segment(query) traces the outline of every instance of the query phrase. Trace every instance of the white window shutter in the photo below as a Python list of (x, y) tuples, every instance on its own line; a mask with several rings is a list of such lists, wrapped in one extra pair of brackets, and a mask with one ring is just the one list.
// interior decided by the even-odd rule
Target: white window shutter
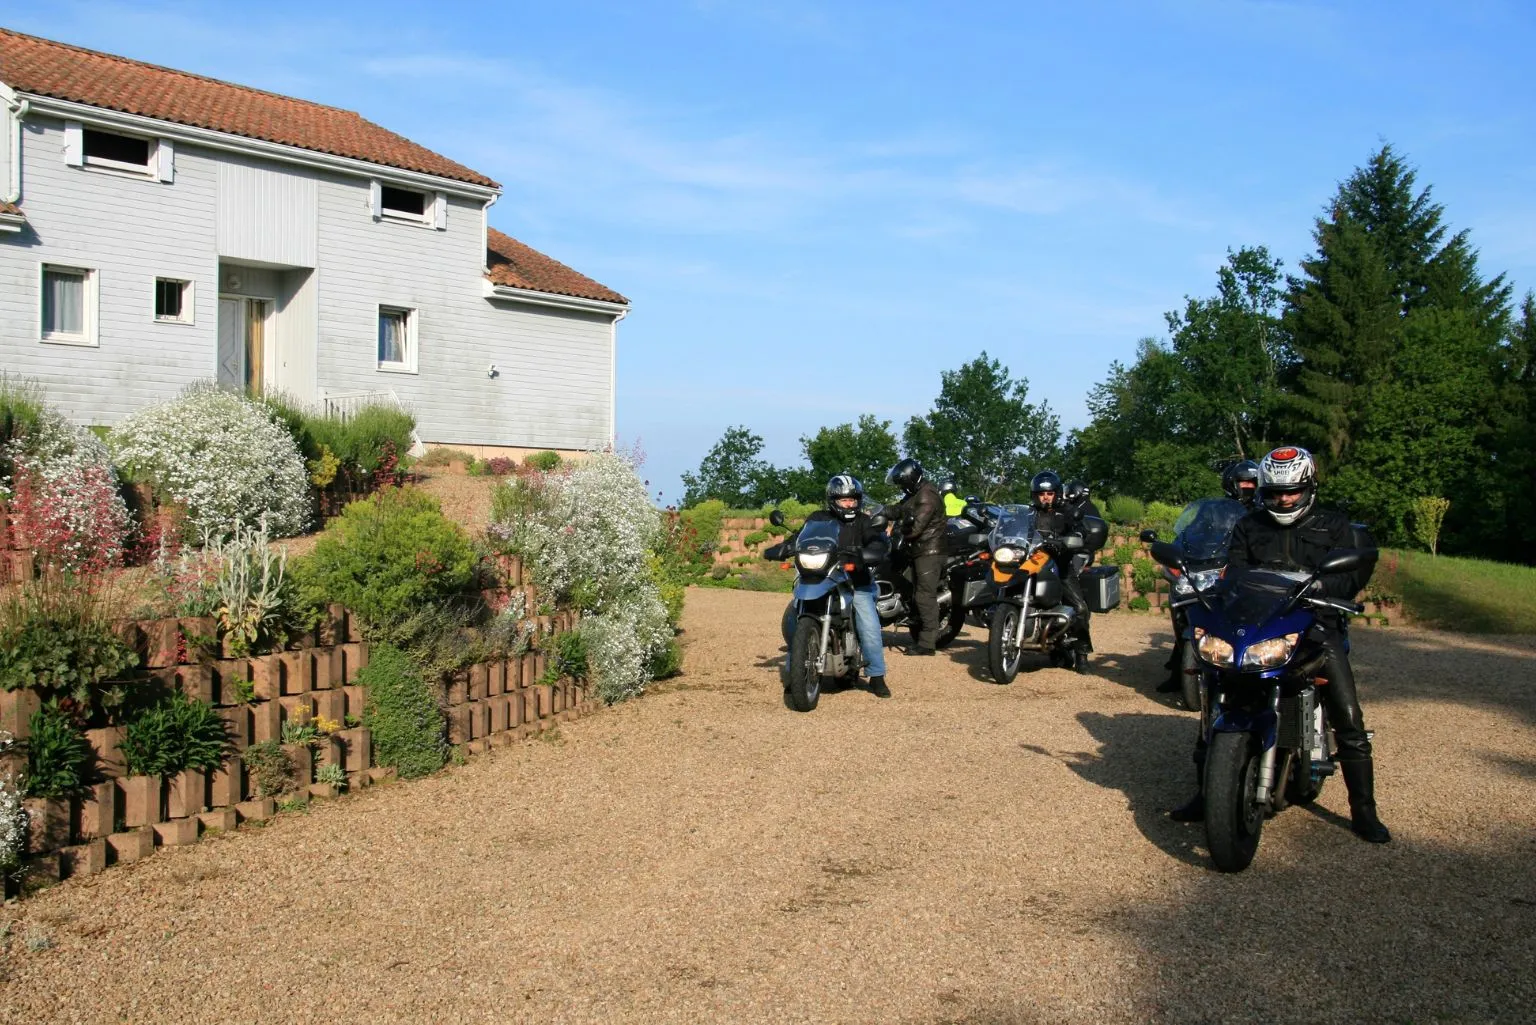
[(78, 167), (83, 165), (83, 124), (75, 121), (65, 121), (63, 153), (65, 165)]
[(382, 190), (381, 183), (377, 180), (371, 180), (369, 186), (369, 206), (372, 217), (376, 220), (380, 219), (382, 215)]
[(447, 225), (447, 195), (443, 192), (437, 192), (435, 196), (434, 209), (434, 227), (438, 230), (445, 230)]
[(157, 139), (155, 163), (157, 177), (160, 182), (169, 183), (174, 182), (174, 142), (169, 139)]

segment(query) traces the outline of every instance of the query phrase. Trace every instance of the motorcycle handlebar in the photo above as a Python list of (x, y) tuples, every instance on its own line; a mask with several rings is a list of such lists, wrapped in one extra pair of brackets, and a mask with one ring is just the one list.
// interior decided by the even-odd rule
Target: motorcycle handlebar
[(1342, 599), (1313, 597), (1308, 596), (1305, 600), (1309, 605), (1328, 608), (1349, 614), (1358, 615), (1364, 612), (1364, 604)]

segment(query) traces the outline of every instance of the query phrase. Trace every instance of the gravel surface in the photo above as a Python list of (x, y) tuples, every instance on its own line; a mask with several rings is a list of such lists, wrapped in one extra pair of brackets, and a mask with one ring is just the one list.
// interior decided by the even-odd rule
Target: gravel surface
[(780, 697), (779, 595), (694, 589), (685, 615), (688, 672), (637, 701), (561, 727), (555, 737), (496, 750), (425, 781), (388, 785), (54, 889), (0, 911), (11, 922), (0, 961), (0, 1022), (866, 1022), (870, 1023), (1532, 1021), (1536, 980), (1536, 640), (1463, 637), (1401, 628), (1356, 632), (1356, 658), (1369, 726), (1376, 730), (1381, 811), (1397, 842), (1372, 848), (1348, 833), (1343, 785), (1330, 780), (1316, 810), (1290, 809), (1268, 823), (1255, 866), (1233, 877), (1209, 869), (1199, 828), (1172, 824), (1163, 813), (1188, 792), (1193, 719), (1153, 694), (1168, 633), (1160, 617), (1120, 613), (1097, 620), (1093, 675), (1041, 668), (1002, 688), (982, 680), (982, 633), (968, 628), (946, 657), (890, 657), (891, 701), (856, 690), (827, 694), (809, 716), (787, 711)]

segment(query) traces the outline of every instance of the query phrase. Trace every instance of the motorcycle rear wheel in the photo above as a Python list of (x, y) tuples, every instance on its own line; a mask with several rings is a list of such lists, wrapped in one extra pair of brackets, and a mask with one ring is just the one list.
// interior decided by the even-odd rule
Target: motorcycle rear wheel
[(965, 610), (956, 604), (954, 592), (950, 590), (951, 600), (949, 617), (936, 638), (936, 647), (940, 649), (947, 647), (956, 639), (964, 624)]
[(1004, 602), (994, 606), (990, 617), (988, 651), (990, 672), (994, 681), (999, 684), (1010, 684), (1017, 674), (1022, 658), (1022, 650), (1014, 644), (1020, 610), (1017, 606)]
[(820, 669), (820, 624), (815, 618), (807, 616), (798, 618), (789, 648), (787, 669), (789, 678), (788, 696), (792, 708), (800, 713), (814, 710), (819, 700), (821, 676)]
[(1181, 673), (1181, 698), (1186, 709), (1198, 712), (1201, 708), (1201, 684), (1195, 652), (1192, 643), (1187, 642), (1182, 646), (1181, 661), (1177, 671)]
[(1217, 869), (1224, 872), (1237, 872), (1247, 868), (1256, 854), (1265, 818), (1265, 809), (1252, 801), (1259, 757), (1247, 733), (1223, 732), (1214, 734), (1207, 752), (1205, 766), (1205, 817), (1207, 845)]

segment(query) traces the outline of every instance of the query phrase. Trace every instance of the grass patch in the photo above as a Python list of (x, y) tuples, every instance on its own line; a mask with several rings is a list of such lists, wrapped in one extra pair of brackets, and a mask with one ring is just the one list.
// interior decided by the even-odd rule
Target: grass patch
[(1399, 600), (1406, 616), (1415, 623), (1434, 628), (1470, 633), (1536, 634), (1536, 567), (1389, 549), (1385, 550), (1364, 596)]

